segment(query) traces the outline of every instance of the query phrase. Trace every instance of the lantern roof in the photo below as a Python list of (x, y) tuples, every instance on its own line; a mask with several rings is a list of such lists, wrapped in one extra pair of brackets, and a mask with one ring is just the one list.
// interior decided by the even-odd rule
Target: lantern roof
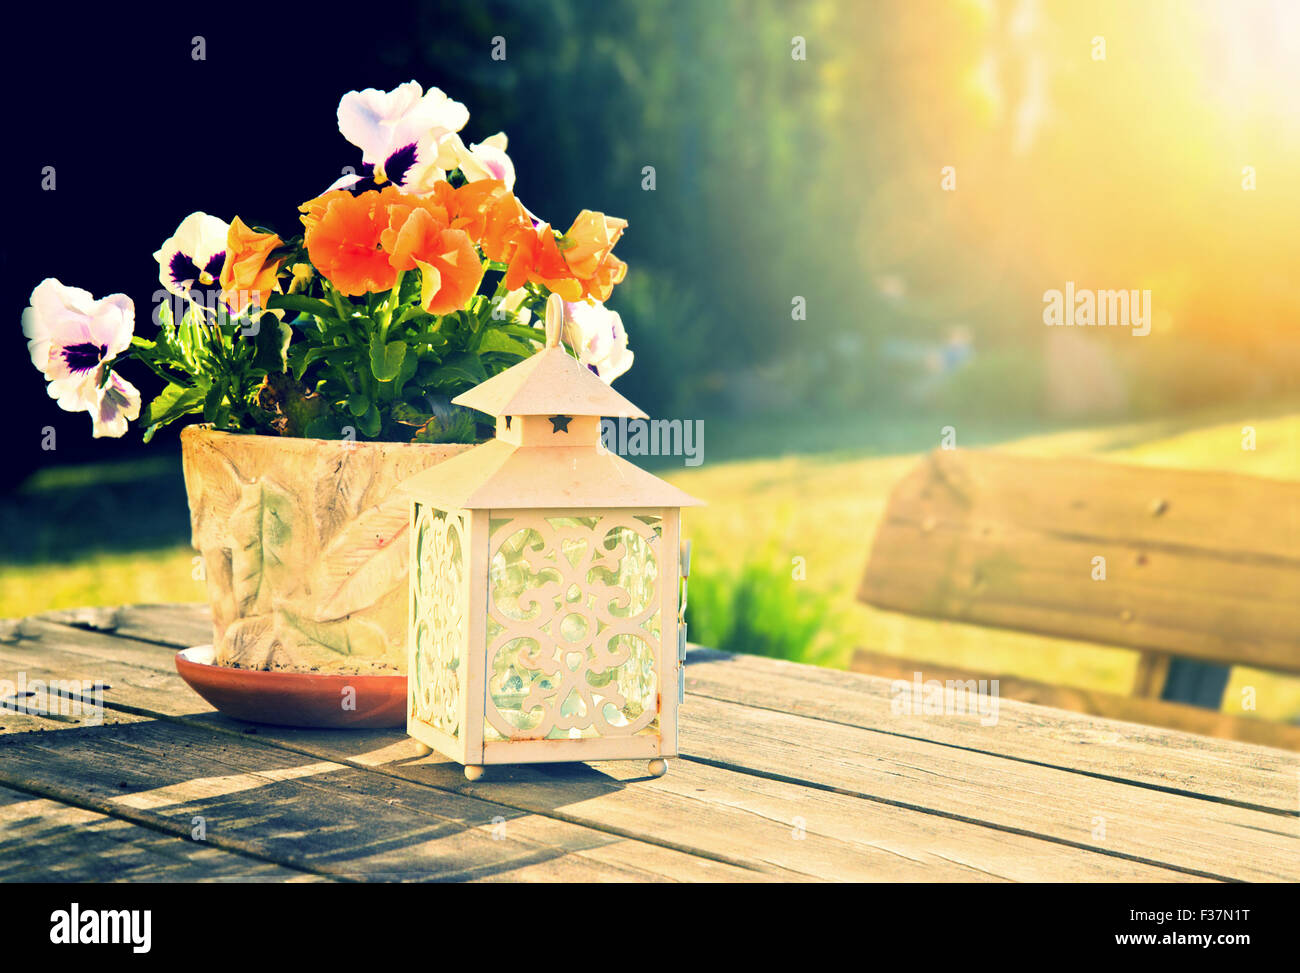
[(496, 438), (442, 462), (408, 479), (402, 487), (422, 501), (443, 509), (498, 509), (594, 507), (635, 508), (699, 506), (702, 502), (617, 455), (594, 446), (520, 446)]
[[(552, 294), (546, 316), (547, 345), (542, 351), (452, 400), (499, 418), (498, 437), (417, 474), (401, 484), (405, 491), (442, 509), (490, 509), (603, 507), (680, 507), (701, 505), (698, 500), (600, 445), (597, 417), (646, 418), (645, 414), (559, 347), (563, 302)], [(526, 417), (542, 417), (586, 423), (590, 442), (553, 439), (544, 419)], [(539, 422), (546, 433), (545, 440), (502, 437), (511, 417), (521, 417), (518, 426)], [(555, 427), (557, 435), (568, 427), (562, 420)]]
[(646, 414), (559, 346), (558, 339), (555, 345), (550, 344), (532, 356), (454, 398), (453, 403), (478, 410), (494, 417), (537, 415), (597, 416), (646, 418)]

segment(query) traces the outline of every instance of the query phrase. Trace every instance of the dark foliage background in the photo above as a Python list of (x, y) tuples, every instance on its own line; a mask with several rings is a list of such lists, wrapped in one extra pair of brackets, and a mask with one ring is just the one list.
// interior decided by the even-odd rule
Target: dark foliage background
[[(151, 253), (193, 209), (297, 232), (297, 204), (317, 194), (359, 155), (336, 131), (336, 105), (344, 91), (416, 81), (442, 89), (471, 108), (467, 142), (505, 130), (519, 173), (517, 192), (534, 211), (564, 227), (584, 206), (629, 219), (619, 252), (632, 268), (610, 303), (626, 321), (637, 362), (617, 387), (654, 415), (743, 416), (757, 429), (800, 418), (789, 447), (806, 452), (828, 416), (874, 435), (924, 414), (999, 422), (1161, 415), (1222, 403), (1294, 398), (1300, 366), (1296, 293), (1285, 267), (1296, 202), (1287, 180), (1300, 145), (1288, 120), (1287, 61), (1267, 5), (1182, 18), (1160, 3), (1034, 4), (948, 0), (434, 0), (363, 5), (44, 5), (7, 11), (0, 47), (5, 92), (5, 232), (0, 235), (0, 308), (10, 322), (0, 384), (10, 443), (0, 483), (44, 465), (119, 458), (140, 451), (139, 432), (91, 445), (89, 418), (58, 411), (26, 357), (17, 320), (34, 284), (51, 275), (100, 295), (124, 290), (136, 300), (138, 332), (147, 336), (157, 269)], [(1158, 321), (1151, 337), (1134, 341), (1123, 329), (1088, 332), (1083, 350), (1042, 324), (1042, 293), (1071, 279), (1102, 287), (1154, 287)], [(1274, 66), (1237, 79), (1214, 38), (1250, 27), (1255, 61)], [(1242, 158), (1273, 174), (1257, 194), (1240, 191)], [(1122, 56), (1093, 61), (1089, 39), (1101, 31)], [(960, 191), (939, 191), (941, 166), (960, 171)], [(157, 387), (141, 367), (127, 374), (147, 395)], [(57, 452), (40, 451), (43, 427), (57, 429)], [(792, 297), (807, 300), (807, 321), (791, 319)], [(42, 167), (56, 167), (57, 190), (42, 190)], [(642, 190), (643, 167), (655, 167), (656, 190)], [(506, 60), (492, 60), (495, 37), (505, 39)], [(795, 37), (805, 41), (807, 60), (791, 58)], [(205, 41), (205, 60), (192, 59), (194, 37)], [(1251, 95), (1232, 108), (1232, 83)]]
[[(138, 332), (148, 336), (157, 269), (151, 254), (192, 209), (269, 225), (285, 234), (299, 232), (297, 205), (319, 192), (359, 156), (337, 131), (334, 111), (343, 92), (364, 87), (390, 88), (409, 79), (440, 87), (472, 110), (467, 142), (506, 130), (519, 173), (516, 190), (532, 209), (564, 227), (584, 206), (624, 217), (631, 225), (618, 251), (633, 269), (612, 302), (629, 327), (638, 362), (619, 389), (655, 413), (713, 406), (726, 387), (725, 370), (767, 355), (788, 317), (790, 284), (750, 269), (769, 262), (784, 230), (772, 196), (754, 189), (779, 177), (757, 131), (745, 126), (777, 93), (763, 89), (790, 71), (788, 32), (768, 5), (758, 5), (773, 42), (764, 49), (747, 33), (742, 45), (730, 4), (599, 2), (496, 3), (383, 4), (339, 17), (303, 6), (254, 8), (240, 17), (202, 7), (100, 10), (88, 14), (51, 6), (4, 36), (3, 61), (11, 137), (3, 158), (9, 228), (0, 241), (0, 304), (13, 325), (3, 363), (3, 393), (18, 463), (7, 476), (53, 462), (113, 459), (139, 450), (139, 430), (116, 442), (92, 442), (88, 417), (59, 412), (25, 355), (16, 321), (32, 287), (47, 275), (102, 295), (122, 290), (135, 300)], [(127, 367), (127, 376), (150, 395), (157, 386), (142, 367)], [(56, 428), (57, 453), (40, 451), (41, 428)], [(643, 166), (655, 166), (656, 190), (642, 190)], [(506, 60), (490, 58), (494, 36), (506, 39)], [(42, 189), (43, 167), (55, 166), (56, 190)], [(193, 59), (193, 38), (204, 38), (206, 59)]]

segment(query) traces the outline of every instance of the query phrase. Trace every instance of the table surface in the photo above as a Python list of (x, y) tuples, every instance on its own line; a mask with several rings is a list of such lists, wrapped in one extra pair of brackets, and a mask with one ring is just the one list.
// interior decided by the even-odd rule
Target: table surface
[(1002, 700), (996, 725), (983, 726), (979, 715), (894, 714), (890, 681), (858, 674), (699, 649), (688, 655), (686, 704), (680, 709), (680, 756), (662, 779), (646, 778), (644, 761), (495, 767), (473, 784), (439, 755), (420, 757), (417, 744), (400, 731), (313, 731), (237, 723), (218, 715), (180, 680), (172, 663), (176, 649), (212, 640), (209, 617), (203, 605), (161, 605), (62, 611), (0, 623), (0, 680), (60, 679), (105, 682), (103, 725), (16, 711), (13, 698), (0, 709), (0, 880), (288, 880), (1123, 881), (1300, 880), (1300, 758), (1297, 754)]

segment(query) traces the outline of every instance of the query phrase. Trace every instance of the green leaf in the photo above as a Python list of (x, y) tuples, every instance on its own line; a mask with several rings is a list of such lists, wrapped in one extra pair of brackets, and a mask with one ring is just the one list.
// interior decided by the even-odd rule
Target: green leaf
[(426, 327), (431, 330), (436, 329), (439, 319), (435, 316), (430, 314), (417, 304), (406, 308), (394, 319), (390, 331), (408, 323), (413, 323), (418, 326)]
[(369, 347), (371, 371), (377, 380), (383, 382), (391, 382), (399, 375), (406, 354), (407, 346), (403, 341), (391, 341), (385, 345), (381, 343), (380, 335), (376, 332), (371, 334)]
[(447, 388), (479, 384), (487, 379), (487, 375), (482, 362), (476, 355), (461, 354), (450, 357), (440, 366), (431, 373), (429, 384), (439, 388)]
[(334, 319), (338, 316), (334, 307), (326, 302), (299, 294), (272, 294), (267, 301), (267, 309), (283, 309), (301, 312), (328, 319)]
[(505, 324), (496, 329), (527, 342), (531, 352), (536, 349), (533, 343), (543, 343), (545, 339), (544, 329), (530, 325), (512, 324)]
[(275, 315), (263, 314), (258, 321), (260, 327), (254, 339), (255, 345), (254, 366), (270, 372), (284, 372), (287, 367), (287, 353), (292, 336), (292, 330), (289, 325), (277, 319)]
[(484, 332), (478, 350), (479, 354), (490, 352), (500, 352), (525, 357), (531, 356), (535, 349), (530, 345), (511, 337), (500, 328), (492, 328)]
[(204, 399), (202, 409), (205, 421), (212, 423), (219, 428), (224, 425), (221, 414), (221, 409), (224, 398), (224, 390), (219, 386), (215, 385), (210, 387)]
[(382, 419), (378, 409), (373, 402), (365, 414), (359, 418), (358, 425), (362, 433), (368, 437), (374, 438), (379, 432), (382, 426)]
[(202, 409), (206, 392), (205, 388), (197, 386), (186, 387), (175, 384), (170, 384), (150, 402), (144, 411), (143, 421), (145, 426), (144, 442), (150, 441), (157, 429), (187, 414), (197, 412)]
[(347, 399), (347, 405), (348, 409), (353, 415), (358, 417), (363, 416), (371, 409), (372, 405), (370, 398), (362, 393), (358, 393), (351, 396)]
[(338, 440), (341, 436), (340, 428), (337, 422), (330, 416), (324, 416), (314, 419), (306, 425), (303, 434), (306, 438), (333, 440)]
[(286, 356), (287, 371), (291, 373), (296, 380), (301, 381), (304, 373), (311, 363), (324, 355), (330, 349), (320, 346), (308, 346), (304, 344), (291, 345)]
[(407, 402), (400, 401), (395, 403), (390, 411), (390, 415), (393, 421), (404, 425), (415, 426), (421, 426), (433, 417), (431, 413), (419, 409)]
[(412, 437), (412, 442), (429, 443), (474, 443), (478, 441), (476, 423), (469, 410), (460, 410), (442, 419), (436, 416), (429, 419)]
[(394, 396), (401, 396), (403, 388), (410, 379), (415, 375), (420, 363), (416, 354), (407, 354), (404, 359), (398, 376), (395, 383)]

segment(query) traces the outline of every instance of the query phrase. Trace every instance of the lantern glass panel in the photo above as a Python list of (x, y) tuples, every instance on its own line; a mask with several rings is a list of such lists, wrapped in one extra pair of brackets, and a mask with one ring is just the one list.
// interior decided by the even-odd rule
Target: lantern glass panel
[(412, 586), (415, 656), (410, 678), (413, 683), (413, 701), (416, 717), (453, 737), (459, 737), (464, 652), (466, 647), (467, 596), (466, 557), (466, 526), (463, 516), (416, 503), (415, 508), (415, 578)]
[(574, 739), (658, 733), (659, 674), (656, 663), (662, 635), (660, 557), (663, 530), (660, 516), (610, 510), (590, 515), (546, 516), (534, 512), (490, 520), (487, 639), (488, 696), (484, 740)]

